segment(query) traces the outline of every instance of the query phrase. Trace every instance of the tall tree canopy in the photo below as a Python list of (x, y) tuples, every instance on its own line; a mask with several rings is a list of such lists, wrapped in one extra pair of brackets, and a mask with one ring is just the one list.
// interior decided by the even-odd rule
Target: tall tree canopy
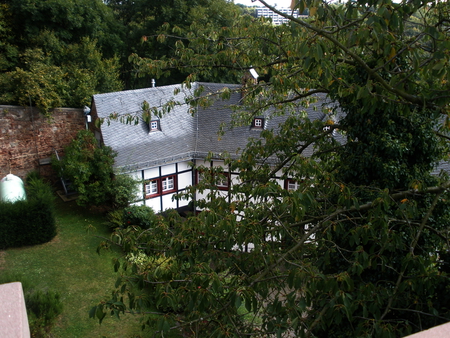
[[(204, 0), (188, 1), (184, 0), (156, 1), (139, 0), (135, 1), (67, 0), (2, 0), (0, 7), (0, 102), (6, 104), (36, 105), (44, 112), (59, 105), (78, 107), (89, 103), (92, 94), (135, 88), (147, 87), (151, 85), (152, 76), (135, 68), (128, 59), (131, 54), (137, 53), (141, 56), (156, 59), (175, 56), (173, 46), (174, 38), (169, 36), (164, 43), (156, 41), (156, 37), (164, 33), (169, 22), (173, 33), (187, 34), (192, 29), (191, 24), (202, 25), (216, 29), (233, 26), (235, 19), (242, 11), (239, 7), (225, 0)], [(189, 74), (181, 69), (173, 69), (170, 76), (160, 79), (158, 84), (179, 83)], [(225, 71), (219, 71), (214, 74), (205, 75), (204, 80), (218, 82), (237, 81)]]
[(115, 19), (111, 10), (101, 0), (53, 1), (4, 0), (0, 6), (0, 35), (2, 39), (0, 46), (0, 103), (7, 104), (36, 105), (44, 113), (57, 106), (65, 106), (80, 107), (90, 103), (91, 96), (95, 93), (119, 90), (123, 88), (119, 75), (118, 57), (122, 48), (122, 28)]
[[(175, 39), (174, 34), (186, 34), (192, 30), (194, 25), (212, 27), (217, 30), (223, 27), (233, 27), (236, 18), (242, 11), (239, 7), (228, 1), (224, 0), (179, 0), (151, 1), (143, 0), (129, 1), (107, 0), (108, 6), (113, 9), (119, 22), (124, 26), (126, 38), (122, 62), (123, 78), (127, 88), (133, 88), (150, 87), (152, 76), (146, 72), (134, 69), (133, 64), (128, 62), (128, 57), (134, 53), (144, 57), (155, 59), (170, 58), (176, 55), (173, 46)], [(161, 78), (157, 85), (179, 83), (189, 74), (180, 69), (172, 69), (170, 76)], [(219, 75), (208, 74), (204, 80), (218, 82), (223, 82), (227, 80), (237, 80), (228, 77), (227, 72), (221, 71)], [(170, 27), (171, 33), (165, 41), (157, 41), (157, 37), (166, 32), (168, 23)]]
[[(448, 152), (449, 52), (448, 20), (450, 7), (447, 2), (371, 0), (348, 1), (338, 4), (317, 0), (292, 1), (301, 12), (307, 7), (311, 16), (306, 20), (290, 17), (290, 24), (276, 27), (265, 20), (245, 16), (237, 17), (233, 25), (218, 28), (202, 24), (192, 24), (186, 34), (169, 24), (157, 40), (164, 42), (178, 34), (171, 57), (156, 59), (132, 56), (141, 71), (156, 77), (168, 76), (175, 70), (189, 73), (184, 85), (227, 70), (230, 76), (240, 76), (253, 67), (262, 76), (257, 84), (249, 83), (241, 105), (235, 107), (237, 123), (245, 123), (270, 107), (276, 108), (274, 114), (289, 114), (286, 123), (276, 132), (267, 129), (261, 133), (262, 139), (252, 140), (238, 160), (225, 159), (231, 170), (240, 172), (241, 182), (232, 185), (226, 198), (214, 186), (214, 173), (186, 194), (192, 199), (197, 189), (211, 189), (207, 199), (196, 202), (204, 211), (182, 221), (169, 214), (152, 229), (143, 231), (136, 227), (116, 230), (111, 239), (128, 253), (128, 260), (116, 262), (116, 269), (122, 269), (111, 300), (95, 306), (90, 314), (102, 320), (109, 310), (117, 314), (128, 309), (151, 310), (159, 313), (158, 326), (162, 333), (176, 328), (202, 336), (221, 337), (225, 336), (398, 337), (450, 320), (448, 266), (449, 182), (447, 174), (431, 175), (437, 164), (446, 158)], [(318, 93), (327, 94), (337, 104), (324, 107), (331, 117), (328, 121), (310, 121), (297, 111)], [(280, 170), (283, 177), (299, 182), (297, 190), (285, 190), (273, 179)], [(315, 153), (307, 158), (303, 152), (312, 145)], [(192, 105), (209, 103), (203, 99), (192, 98)], [(343, 142), (337, 142), (333, 134), (342, 135)], [(251, 251), (237, 249), (254, 245)], [(259, 2), (277, 12), (264, 1)]]

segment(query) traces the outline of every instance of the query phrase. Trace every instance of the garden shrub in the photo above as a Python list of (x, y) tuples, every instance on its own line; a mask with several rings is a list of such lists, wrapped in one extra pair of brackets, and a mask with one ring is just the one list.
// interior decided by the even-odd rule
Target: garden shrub
[(16, 247), (40, 244), (50, 241), (56, 234), (56, 223), (54, 211), (54, 196), (50, 186), (39, 178), (34, 177), (27, 180), (26, 188), (28, 199), (14, 202), (0, 202), (0, 248)]
[(119, 228), (125, 228), (129, 226), (139, 226), (140, 228), (147, 229), (151, 228), (157, 220), (157, 216), (154, 212), (152, 208), (144, 205), (140, 206), (133, 205), (125, 208), (121, 209), (114, 210), (108, 213), (107, 218), (107, 225), (112, 229)]
[(122, 209), (111, 210), (107, 215), (107, 221), (106, 223), (109, 228), (114, 229), (118, 227), (123, 227), (124, 225), (124, 210)]
[(157, 219), (157, 217), (152, 208), (144, 205), (139, 206), (133, 205), (123, 209), (124, 221), (124, 226), (132, 226), (130, 225), (138, 226), (143, 229), (148, 229), (152, 227), (155, 223)]
[(115, 175), (110, 188), (110, 192), (112, 197), (111, 200), (112, 207), (115, 209), (119, 209), (124, 208), (128, 206), (137, 200), (141, 185), (141, 181), (137, 180), (131, 176), (126, 174), (115, 174)]
[(87, 130), (82, 130), (78, 132), (77, 136), (64, 151), (65, 156), (62, 159), (52, 158), (52, 166), (59, 175), (70, 181), (73, 187), (78, 194), (77, 203), (82, 206), (97, 206), (106, 207), (109, 209), (116, 209), (126, 207), (136, 199), (139, 189), (139, 185), (140, 181), (127, 174), (116, 173), (113, 166), (115, 157), (118, 155), (111, 147), (99, 145), (93, 133)]
[(57, 317), (61, 314), (63, 307), (59, 293), (51, 291), (33, 290), (32, 292), (25, 294), (25, 299), (31, 334), (32, 337), (45, 337), (55, 322)]

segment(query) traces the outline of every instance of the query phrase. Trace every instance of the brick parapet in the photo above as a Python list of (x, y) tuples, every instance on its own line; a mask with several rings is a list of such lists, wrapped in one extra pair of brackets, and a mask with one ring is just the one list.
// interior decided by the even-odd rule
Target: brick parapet
[(26, 107), (0, 105), (0, 179), (11, 173), (24, 179), (28, 173), (35, 170), (39, 172), (42, 176), (53, 179), (56, 178), (47, 160), (51, 158), (55, 150), (61, 153), (66, 146), (74, 139), (78, 131), (85, 128), (85, 118), (82, 109), (70, 108), (60, 108), (54, 109), (51, 113), (51, 118), (48, 118), (39, 113), (37, 109)]

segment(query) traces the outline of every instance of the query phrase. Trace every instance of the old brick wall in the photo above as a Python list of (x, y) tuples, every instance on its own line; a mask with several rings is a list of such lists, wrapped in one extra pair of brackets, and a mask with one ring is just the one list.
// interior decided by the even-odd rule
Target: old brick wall
[(18, 176), (24, 179), (28, 173), (34, 170), (38, 171), (43, 176), (55, 180), (55, 175), (48, 161), (54, 153), (55, 148), (60, 154), (76, 135), (78, 131), (85, 128), (85, 118), (82, 109), (66, 108), (59, 108), (52, 111), (52, 118), (49, 119), (45, 117), (36, 110), (29, 107), (9, 106), (0, 106), (0, 179), (10, 173)]

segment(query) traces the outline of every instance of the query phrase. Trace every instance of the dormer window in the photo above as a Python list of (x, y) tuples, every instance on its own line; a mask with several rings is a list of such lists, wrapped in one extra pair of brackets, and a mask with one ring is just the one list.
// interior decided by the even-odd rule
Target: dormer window
[(252, 129), (264, 129), (264, 118), (254, 118), (253, 121), (252, 125)]
[(161, 130), (160, 125), (160, 121), (158, 120), (151, 120), (149, 123), (149, 132), (159, 131)]

